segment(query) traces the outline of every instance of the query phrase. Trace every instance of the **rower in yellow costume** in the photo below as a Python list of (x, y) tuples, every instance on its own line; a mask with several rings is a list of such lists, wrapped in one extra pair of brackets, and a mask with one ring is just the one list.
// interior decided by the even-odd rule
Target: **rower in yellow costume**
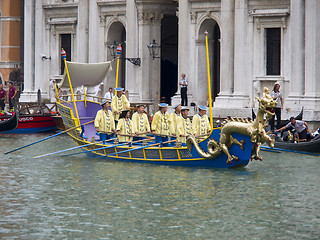
[(170, 134), (174, 136), (178, 135), (177, 134), (177, 118), (181, 117), (181, 105), (180, 103), (174, 106), (174, 112), (170, 114), (169, 120), (170, 130)]
[(201, 135), (204, 135), (210, 132), (211, 131), (210, 124), (208, 118), (208, 117), (206, 114), (207, 108), (203, 106), (199, 106), (199, 113), (193, 116), (192, 123), (192, 133), (197, 137)]
[(134, 126), (136, 130), (135, 134), (141, 136), (141, 137), (145, 137), (146, 136), (145, 133), (150, 133), (150, 125), (148, 119), (148, 117), (146, 113), (144, 113), (144, 105), (138, 105), (137, 108), (138, 106), (137, 112), (135, 112), (132, 116), (132, 121)]
[(122, 88), (119, 87), (114, 89), (118, 92), (117, 93), (112, 99), (111, 106), (112, 112), (114, 115), (115, 122), (116, 121), (120, 120), (119, 119), (120, 114), (122, 111), (130, 108), (130, 103), (126, 97), (123, 93), (124, 88)]
[(115, 125), (113, 115), (109, 109), (108, 111), (110, 100), (106, 100), (101, 103), (102, 109), (97, 112), (94, 123), (96, 130), (100, 135), (100, 140), (103, 140), (110, 139), (112, 135), (112, 132), (115, 132)]
[(183, 146), (185, 146), (187, 136), (192, 134), (192, 127), (190, 119), (188, 118), (189, 108), (187, 107), (182, 107), (181, 110), (181, 117), (177, 119), (177, 140), (182, 143)]
[(155, 140), (158, 144), (158, 142), (163, 142), (168, 141), (169, 129), (169, 113), (167, 113), (167, 108), (168, 104), (166, 103), (161, 103), (157, 105), (161, 108), (160, 109), (159, 111), (155, 113), (151, 126), (152, 131), (155, 135)]
[(116, 130), (117, 130), (119, 142), (131, 142), (135, 132), (136, 132), (135, 128), (131, 119), (130, 118), (130, 111), (128, 110), (123, 110), (120, 115)]

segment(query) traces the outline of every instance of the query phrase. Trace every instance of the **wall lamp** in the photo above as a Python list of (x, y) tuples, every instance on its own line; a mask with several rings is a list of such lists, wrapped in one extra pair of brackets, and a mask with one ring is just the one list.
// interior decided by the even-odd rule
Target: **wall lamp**
[(162, 47), (158, 45), (154, 39), (148, 46), (147, 44), (147, 46), (149, 50), (150, 55), (153, 57), (153, 61), (155, 58), (159, 58), (161, 57), (157, 57), (158, 53), (159, 53), (159, 49)]
[[(119, 54), (117, 54), (117, 48), (119, 44), (115, 43), (117, 42), (115, 40), (114, 43), (112, 45), (106, 46), (109, 48), (110, 54), (113, 58), (113, 59), (117, 58), (117, 55), (121, 55)], [(124, 59), (137, 66), (140, 66), (141, 64), (141, 59), (139, 58), (120, 58), (119, 56), (120, 59)]]

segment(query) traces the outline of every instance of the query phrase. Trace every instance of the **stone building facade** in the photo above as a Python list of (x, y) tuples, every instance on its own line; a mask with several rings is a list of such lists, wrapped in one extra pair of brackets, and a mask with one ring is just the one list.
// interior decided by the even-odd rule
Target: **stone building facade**
[[(26, 0), (24, 8), (24, 90), (22, 96), (23, 101), (35, 101), (37, 89), (41, 89), (44, 97), (52, 98), (53, 94), (50, 80), (61, 78), (60, 48), (64, 47), (69, 55), (69, 59), (76, 62), (94, 63), (113, 59), (108, 47), (115, 42), (122, 45), (119, 75), (119, 85), (128, 90), (131, 102), (157, 103), (162, 96), (168, 101), (176, 102), (180, 100), (178, 82), (182, 73), (186, 74), (189, 80), (188, 94), (189, 101), (201, 105), (206, 104), (208, 95), (205, 38), (204, 32), (208, 30), (211, 85), (214, 98), (214, 115), (229, 115), (248, 116), (252, 108), (258, 107), (254, 96), (261, 96), (263, 87), (267, 86), (271, 90), (275, 82), (280, 83), (284, 96), (284, 105), (283, 118), (297, 114), (303, 106), (305, 110), (304, 120), (320, 120), (320, 79), (320, 47), (320, 1), (314, 0), (158, 0)], [(161, 46), (159, 54), (153, 58), (147, 46), (154, 40)], [(105, 88), (115, 86), (115, 70), (105, 81)], [(132, 64), (127, 58), (139, 58), (141, 62), (140, 66)], [(112, 69), (117, 69), (115, 60)]]
[(23, 38), (20, 36), (23, 35), (23, 0), (2, 0), (0, 3), (0, 83), (6, 84), (11, 80), (17, 87), (22, 83), (23, 49)]

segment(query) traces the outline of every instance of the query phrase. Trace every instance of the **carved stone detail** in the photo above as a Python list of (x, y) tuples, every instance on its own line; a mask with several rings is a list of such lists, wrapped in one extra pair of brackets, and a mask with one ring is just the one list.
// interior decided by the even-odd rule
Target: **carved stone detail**
[(143, 12), (145, 13), (139, 13), (138, 18), (139, 24), (160, 24), (162, 17), (163, 19), (163, 14), (161, 13), (156, 12), (152, 13), (148, 12)]

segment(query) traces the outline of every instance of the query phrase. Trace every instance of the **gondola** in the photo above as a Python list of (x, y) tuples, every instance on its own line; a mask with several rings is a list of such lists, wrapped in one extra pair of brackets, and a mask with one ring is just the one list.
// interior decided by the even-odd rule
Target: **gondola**
[(297, 143), (286, 141), (276, 141), (275, 143), (275, 147), (278, 148), (290, 150), (305, 152), (320, 153), (320, 135), (317, 136), (309, 141), (305, 142), (301, 142)]
[(3, 116), (4, 117), (0, 117), (0, 132), (4, 132), (13, 130), (17, 128), (18, 124), (18, 122), (19, 116), (17, 112), (14, 112), (12, 116), (10, 118)]

